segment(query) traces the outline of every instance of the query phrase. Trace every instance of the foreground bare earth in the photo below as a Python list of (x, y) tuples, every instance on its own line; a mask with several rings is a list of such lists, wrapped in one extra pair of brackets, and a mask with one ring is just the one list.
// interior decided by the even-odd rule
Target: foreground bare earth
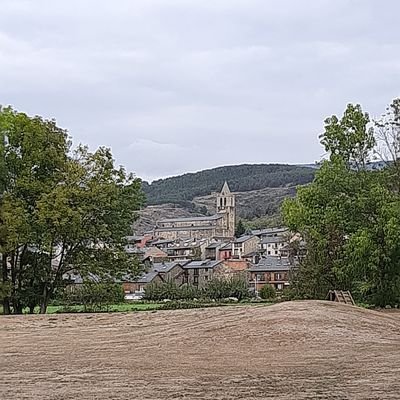
[(309, 301), (284, 303), (272, 306), (234, 307), (121, 314), (102, 314), (0, 317), (0, 399), (230, 399), (400, 399), (400, 315), (395, 313), (381, 313), (333, 303)]

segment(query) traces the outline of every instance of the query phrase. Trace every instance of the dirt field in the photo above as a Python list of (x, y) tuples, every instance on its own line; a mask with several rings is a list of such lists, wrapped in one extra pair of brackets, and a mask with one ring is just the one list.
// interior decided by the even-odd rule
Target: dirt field
[(380, 313), (328, 302), (292, 302), (270, 306), (236, 307), (135, 313), (0, 317), (0, 399), (75, 399), (272, 399), (400, 399), (400, 313)]

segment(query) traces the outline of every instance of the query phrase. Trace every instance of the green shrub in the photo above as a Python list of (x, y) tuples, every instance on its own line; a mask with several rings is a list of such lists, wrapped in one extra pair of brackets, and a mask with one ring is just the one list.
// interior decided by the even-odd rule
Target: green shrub
[(194, 286), (185, 284), (179, 287), (175, 282), (164, 282), (162, 283), (157, 283), (151, 284), (146, 286), (145, 291), (145, 299), (153, 301), (160, 301), (165, 299), (174, 300), (201, 298), (203, 294), (201, 290)]
[(236, 276), (229, 279), (215, 278), (209, 281), (207, 287), (204, 289), (200, 289), (193, 285), (186, 284), (179, 286), (174, 282), (155, 283), (146, 286), (145, 291), (145, 299), (152, 301), (160, 301), (165, 299), (174, 300), (191, 300), (195, 299), (212, 300), (220, 300), (232, 297), (234, 297), (240, 300), (250, 297), (250, 294), (246, 280), (243, 276)]
[(124, 302), (124, 293), (121, 285), (113, 283), (88, 283), (72, 291), (65, 290), (63, 297), (63, 306), (67, 309), (74, 305), (83, 305), (84, 311), (87, 312), (101, 311), (102, 310), (109, 311), (110, 305), (116, 304)]
[(282, 300), (287, 301), (295, 300), (299, 300), (303, 299), (303, 298), (294, 287), (287, 287), (283, 289), (281, 297)]
[(228, 279), (220, 278), (214, 278), (209, 282), (205, 291), (206, 295), (211, 299), (219, 300), (224, 299), (231, 297), (236, 297), (239, 301), (246, 298), (250, 298), (250, 293), (248, 289), (248, 285), (246, 279), (242, 276), (235, 276)]
[(276, 291), (274, 287), (269, 284), (265, 284), (261, 289), (259, 292), (260, 297), (265, 300), (272, 300), (276, 298)]
[(169, 301), (164, 304), (159, 308), (162, 310), (168, 310), (183, 309), (187, 309), (211, 307), (216, 307), (221, 305), (222, 304), (197, 301)]

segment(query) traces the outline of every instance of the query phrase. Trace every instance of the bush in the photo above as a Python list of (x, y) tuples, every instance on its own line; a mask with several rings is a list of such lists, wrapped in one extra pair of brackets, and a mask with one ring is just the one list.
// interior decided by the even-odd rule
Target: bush
[(299, 295), (299, 294), (295, 287), (287, 287), (283, 289), (281, 297), (282, 300), (287, 301), (295, 300), (299, 300), (303, 299), (303, 297)]
[(186, 285), (179, 286), (174, 282), (166, 282), (162, 283), (157, 283), (151, 284), (146, 286), (145, 291), (145, 299), (153, 301), (160, 301), (165, 299), (174, 300), (201, 298), (202, 296), (202, 291), (196, 287), (192, 285)]
[(90, 283), (84, 284), (81, 288), (77, 288), (73, 291), (64, 291), (63, 301), (64, 307), (68, 308), (74, 305), (83, 305), (84, 311), (91, 312), (104, 310), (109, 311), (110, 305), (124, 302), (124, 293), (121, 285), (113, 283)]
[(221, 305), (222, 304), (197, 301), (169, 301), (171, 302), (167, 302), (161, 306), (160, 305), (160, 310), (169, 310), (182, 309), (186, 309), (216, 307)]
[(276, 298), (276, 291), (274, 287), (269, 284), (265, 284), (261, 289), (259, 292), (260, 297), (265, 300), (272, 300)]
[(186, 284), (179, 286), (174, 282), (157, 283), (148, 285), (145, 289), (145, 300), (160, 301), (165, 299), (174, 300), (210, 299), (219, 300), (233, 297), (238, 299), (239, 301), (250, 296), (246, 280), (241, 276), (237, 276), (229, 279), (215, 278), (210, 281), (205, 289), (200, 289), (195, 286)]
[(219, 278), (214, 278), (209, 282), (205, 291), (207, 296), (211, 299), (219, 300), (232, 297), (237, 298), (239, 301), (250, 296), (247, 283), (244, 277), (240, 276), (235, 276), (229, 279)]

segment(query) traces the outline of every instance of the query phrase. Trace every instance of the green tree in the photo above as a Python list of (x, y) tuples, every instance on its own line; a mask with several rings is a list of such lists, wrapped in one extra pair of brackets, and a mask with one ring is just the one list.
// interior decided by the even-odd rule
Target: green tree
[(274, 287), (269, 284), (265, 284), (261, 289), (259, 292), (260, 297), (263, 299), (268, 300), (272, 300), (276, 298), (276, 291)]
[(10, 288), (10, 297), (3, 297), (3, 304), (4, 312), (10, 312), (10, 300), (15, 313), (23, 312), (20, 293), (25, 282), (24, 275), (28, 268), (20, 261), (26, 259), (27, 252), (31, 251), (37, 236), (33, 228), (36, 204), (43, 194), (50, 191), (61, 178), (63, 167), (67, 159), (67, 154), (70, 144), (65, 131), (57, 127), (54, 121), (46, 121), (39, 117), (30, 118), (25, 114), (16, 112), (10, 108), (1, 108), (0, 113), (0, 135), (2, 146), (1, 174), (3, 183), (0, 214), (2, 220), (1, 247), (0, 251), (3, 255), (3, 271), (2, 276), (3, 284)]
[(291, 230), (300, 232), (307, 243), (308, 253), (294, 278), (294, 287), (297, 293), (304, 297), (324, 298), (328, 289), (348, 289), (353, 291), (359, 299), (381, 305), (396, 303), (400, 297), (400, 271), (398, 264), (400, 253), (400, 243), (397, 239), (400, 234), (400, 199), (392, 184), (394, 164), (389, 164), (383, 171), (367, 170), (366, 165), (376, 143), (368, 126), (369, 119), (359, 106), (348, 106), (343, 118), (332, 117), (326, 121), (325, 132), (322, 136), (322, 143), (330, 154), (330, 160), (324, 162), (311, 185), (299, 188), (295, 199), (286, 200), (282, 208), (284, 220)]
[(250, 293), (249, 291), (247, 282), (244, 276), (239, 275), (228, 278), (220, 278), (216, 277), (210, 280), (207, 285), (205, 289), (205, 293), (206, 297), (217, 300), (220, 300), (225, 298), (234, 297), (239, 300), (250, 297)]
[(363, 112), (360, 105), (355, 105), (349, 104), (346, 109), (343, 116), (340, 120), (334, 115), (325, 120), (325, 129), (324, 134), (320, 135), (321, 143), (330, 155), (330, 160), (334, 161), (338, 158), (346, 163), (350, 167), (358, 169), (364, 168), (367, 161), (375, 144), (375, 140), (372, 127), (367, 127), (370, 120), (368, 114)]
[(121, 167), (115, 168), (110, 150), (102, 147), (93, 153), (81, 146), (71, 153), (69, 140), (66, 132), (56, 126), (55, 122), (36, 117), (31, 117), (8, 108), (0, 111), (0, 132), (8, 137), (4, 148), (5, 182), (0, 211), (3, 224), (1, 252), (10, 265), (10, 271), (3, 272), (3, 284), (10, 287), (10, 296), (4, 299), (3, 303), (9, 300), (15, 313), (20, 313), (25, 306), (32, 308), (34, 302), (40, 302), (40, 312), (46, 312), (47, 305), (57, 288), (64, 285), (63, 275), (73, 270), (80, 273), (84, 277), (93, 273), (101, 279), (113, 279), (127, 273), (138, 273), (138, 264), (136, 259), (128, 256), (124, 251), (124, 237), (130, 232), (130, 226), (143, 200), (140, 180), (129, 174)]
[(235, 235), (237, 237), (239, 237), (245, 234), (246, 230), (246, 229), (242, 221), (243, 220), (239, 220), (236, 226)]

